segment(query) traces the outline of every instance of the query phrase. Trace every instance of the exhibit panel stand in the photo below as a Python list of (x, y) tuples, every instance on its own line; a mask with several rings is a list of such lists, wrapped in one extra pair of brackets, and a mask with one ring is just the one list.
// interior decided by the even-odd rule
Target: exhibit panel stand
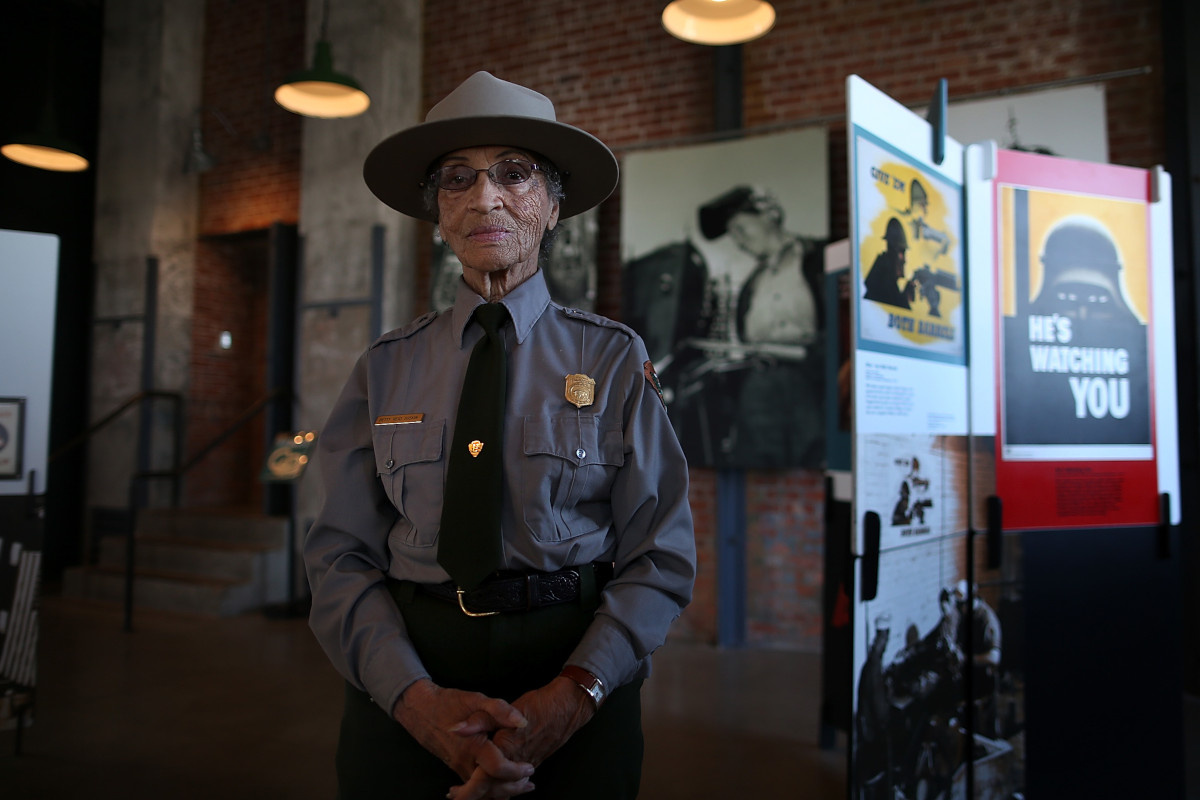
[[(846, 437), (850, 455), (830, 451), (831, 507), (827, 520), (828, 546), (849, 549), (846, 559), (827, 558), (826, 625), (849, 624), (849, 645), (830, 632), (826, 646), (850, 647), (851, 679), (825, 681), (830, 726), (848, 691), (851, 708), (849, 782), (851, 797), (1008, 798), (1023, 796), (1181, 796), (1183, 792), (1180, 611), (1179, 496), (1169, 175), (999, 148), (992, 142), (963, 147), (945, 133), (945, 85), (940, 84), (924, 120), (854, 76), (847, 80), (850, 198), (849, 252), (827, 251), (827, 295), (832, 325), (848, 327), (849, 353), (829, 348), (829, 404), (849, 408), (849, 432), (832, 410), (826, 421), (830, 442)], [(849, 591), (848, 612), (839, 607), (840, 591)]]

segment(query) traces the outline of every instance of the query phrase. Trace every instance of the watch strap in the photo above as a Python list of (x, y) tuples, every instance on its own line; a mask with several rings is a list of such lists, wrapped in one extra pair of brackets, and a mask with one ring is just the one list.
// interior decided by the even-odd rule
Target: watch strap
[(606, 697), (606, 689), (602, 681), (587, 670), (574, 665), (566, 665), (559, 674), (578, 684), (591, 698), (596, 708), (600, 707)]

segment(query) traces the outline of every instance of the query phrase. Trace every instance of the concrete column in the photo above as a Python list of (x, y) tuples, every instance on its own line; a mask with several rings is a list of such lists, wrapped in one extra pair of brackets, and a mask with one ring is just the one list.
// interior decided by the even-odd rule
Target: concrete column
[[(108, 413), (139, 391), (146, 303), (144, 292), (147, 258), (156, 257), (160, 265), (157, 298), (157, 344), (153, 369), (155, 389), (184, 392), (188, 379), (198, 194), (197, 177), (184, 173), (184, 163), (200, 98), (205, 3), (164, 0), (124, 0), (105, 4), (105, 10), (94, 250), (96, 281), (92, 351), (92, 395), (85, 411), (94, 420)], [(137, 413), (133, 408), (93, 440), (89, 449), (87, 506), (91, 507), (125, 507), (128, 501), (130, 481), (135, 465)], [(164, 466), (173, 448), (171, 428), (163, 418), (155, 424), (155, 466)]]
[[(382, 226), (383, 259), (382, 332), (398, 326), (413, 317), (416, 240), (420, 226), (380, 203), (362, 182), (362, 163), (372, 147), (391, 133), (418, 122), (423, 115), (422, 86), (422, 0), (347, 0), (330, 4), (327, 38), (331, 44), (334, 70), (353, 76), (371, 97), (371, 107), (360, 117), (337, 120), (308, 119), (304, 122), (300, 227), (303, 255), (297, 379), (299, 399), (296, 418), (299, 428), (320, 430), (355, 360), (380, 331), (372, 331), (372, 228)], [(303, 530), (319, 509), (321, 498), (315, 472), (307, 473), (297, 490), (297, 520)], [(320, 32), (324, 0), (308, 0), (308, 60)]]

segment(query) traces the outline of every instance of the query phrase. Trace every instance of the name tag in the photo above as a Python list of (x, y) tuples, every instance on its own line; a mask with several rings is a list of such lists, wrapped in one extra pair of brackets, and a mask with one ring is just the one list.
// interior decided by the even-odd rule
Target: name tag
[(374, 425), (401, 425), (419, 423), (423, 421), (423, 413), (412, 413), (414, 414), (391, 415), (384, 415), (376, 418)]

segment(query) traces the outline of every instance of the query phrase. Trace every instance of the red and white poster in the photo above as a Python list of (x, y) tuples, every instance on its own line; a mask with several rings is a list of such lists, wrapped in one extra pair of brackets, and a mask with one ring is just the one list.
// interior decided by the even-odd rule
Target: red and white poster
[(1150, 227), (1150, 172), (1000, 149), (997, 155), (993, 193), (995, 260), (996, 491), (1004, 502), (1004, 526), (1006, 530), (1151, 524), (1159, 522), (1158, 469), (1156, 461), (1152, 262)]

